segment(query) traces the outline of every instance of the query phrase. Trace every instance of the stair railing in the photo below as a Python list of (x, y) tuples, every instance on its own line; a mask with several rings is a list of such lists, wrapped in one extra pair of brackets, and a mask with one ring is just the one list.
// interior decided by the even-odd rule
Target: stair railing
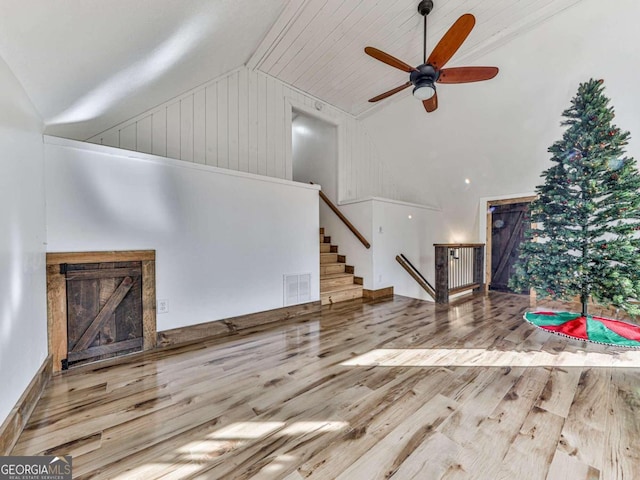
[(468, 290), (479, 291), (484, 287), (483, 275), (484, 253), (484, 244), (434, 244), (435, 250), (435, 279), (436, 303), (448, 303), (450, 295)]
[[(358, 239), (368, 250), (370, 247), (370, 243), (366, 239), (356, 228), (344, 215), (330, 199), (326, 196), (322, 190), (319, 190), (320, 197), (347, 227)], [(312, 184), (314, 182), (309, 182)]]
[(409, 261), (405, 255), (401, 253), (401, 254), (396, 256), (397, 261), (409, 274), (432, 298), (436, 299), (437, 295), (435, 289), (413, 264)]

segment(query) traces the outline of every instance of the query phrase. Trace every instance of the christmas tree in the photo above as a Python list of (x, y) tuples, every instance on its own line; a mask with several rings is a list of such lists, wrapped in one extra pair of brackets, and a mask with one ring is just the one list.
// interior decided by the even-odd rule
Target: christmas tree
[(569, 301), (578, 295), (582, 304), (582, 315), (587, 316), (587, 305), (590, 297), (600, 304), (623, 309), (632, 315), (640, 314), (640, 308), (630, 301), (640, 297), (640, 241), (638, 235), (640, 228), (640, 178), (634, 158), (624, 157), (624, 147), (628, 144), (629, 132), (623, 132), (612, 123), (614, 111), (605, 95), (602, 80), (591, 80), (580, 85), (576, 96), (572, 99), (570, 108), (564, 111), (562, 125), (567, 127), (561, 140), (554, 143), (549, 149), (553, 165), (543, 173), (544, 184), (536, 187), (538, 198), (531, 205), (530, 213), (532, 226), (521, 246), (520, 257), (510, 284), (512, 288), (521, 290), (532, 288), (540, 295)]

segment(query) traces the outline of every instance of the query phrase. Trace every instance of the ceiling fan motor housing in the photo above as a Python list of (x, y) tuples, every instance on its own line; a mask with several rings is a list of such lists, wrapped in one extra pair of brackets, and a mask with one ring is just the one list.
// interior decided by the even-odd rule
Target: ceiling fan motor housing
[(426, 64), (418, 66), (415, 70), (410, 73), (410, 80), (412, 84), (416, 86), (420, 83), (431, 82), (429, 83), (434, 83), (439, 79), (440, 72), (435, 69), (432, 65)]
[(413, 93), (414, 97), (418, 98), (421, 100), (426, 100), (432, 97), (436, 92), (435, 83), (439, 76), (439, 72), (432, 66), (428, 64), (424, 64), (417, 67), (418, 68), (410, 73), (410, 81), (414, 86)]

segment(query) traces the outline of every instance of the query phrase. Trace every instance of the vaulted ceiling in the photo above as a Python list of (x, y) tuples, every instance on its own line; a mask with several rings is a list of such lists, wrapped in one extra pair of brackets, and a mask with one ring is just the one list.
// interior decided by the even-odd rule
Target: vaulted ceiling
[[(417, 11), (418, 0), (308, 0), (282, 29), (279, 23), (265, 40), (269, 44), (265, 53), (258, 50), (258, 58), (253, 59), (258, 69), (346, 111), (358, 116), (372, 107), (368, 99), (406, 82), (409, 76), (403, 72), (380, 63), (364, 54), (363, 48), (369, 45), (385, 51), (411, 65), (421, 65), (423, 52), (423, 18)], [(473, 2), (462, 0), (434, 0), (434, 10), (428, 16), (428, 52), (432, 49), (457, 18), (468, 12), (476, 16), (476, 27), (447, 66), (461, 66), (474, 63), (489, 51), (496, 48), (581, 0), (528, 0), (524, 1), (492, 0)], [(407, 95), (409, 90), (398, 95)]]
[[(381, 106), (368, 103), (366, 99), (407, 81), (406, 74), (378, 62), (364, 54), (363, 48), (370, 44), (412, 64), (422, 63), (422, 17), (416, 12), (417, 0), (183, 0), (3, 0), (0, 4), (0, 54), (23, 85), (46, 124), (48, 133), (77, 138), (86, 138), (246, 63), (250, 66), (355, 115), (359, 115)], [(463, 0), (435, 0), (435, 8), (429, 16), (428, 46), (432, 48), (456, 19), (463, 13), (472, 12), (477, 18), (476, 28), (447, 66), (482, 64), (482, 56), (581, 0), (485, 0), (478, 2)]]
[(84, 139), (244, 64), (248, 60), (287, 4), (286, 0), (1, 0), (0, 5), (0, 54), (22, 84), (47, 125), (47, 133)]

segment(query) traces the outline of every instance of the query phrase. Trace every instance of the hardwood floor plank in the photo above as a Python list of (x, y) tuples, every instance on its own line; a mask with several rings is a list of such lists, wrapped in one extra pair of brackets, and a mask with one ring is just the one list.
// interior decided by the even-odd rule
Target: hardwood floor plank
[(534, 406), (529, 413), (517, 435), (513, 440), (502, 462), (502, 467), (498, 473), (496, 479), (510, 480), (515, 478), (537, 480), (544, 480), (547, 476), (548, 467), (551, 463), (555, 452), (554, 444), (557, 444), (564, 421), (564, 418)]
[(444, 434), (457, 443), (464, 446), (472, 442), (472, 437), (478, 432), (477, 428), (485, 422), (503, 399), (519, 380), (525, 369), (493, 369), (474, 385), (473, 389), (467, 393), (468, 397), (447, 421), (438, 429)]
[[(231, 457), (227, 456), (222, 457), (216, 462), (207, 466), (195, 478), (222, 478), (244, 479), (256, 474), (281, 455), (294, 455), (302, 462), (305, 458), (305, 449), (313, 449), (334, 441), (346, 431), (348, 424), (340, 420), (336, 413), (342, 405), (348, 405), (363, 395), (362, 387), (352, 387), (333, 395), (333, 401), (327, 401), (327, 397), (311, 406), (306, 400), (297, 398), (280, 408), (255, 418), (256, 422), (273, 422), (280, 423), (282, 428), (276, 431), (266, 440), (248, 442)], [(298, 464), (288, 466), (292, 471)]]
[[(447, 471), (442, 478), (467, 478), (469, 474), (473, 478), (496, 478), (503, 465), (504, 458), (512, 444), (518, 435), (527, 416), (543, 389), (550, 374), (548, 370), (541, 368), (534, 369), (524, 369), (493, 410), (488, 416), (476, 414), (475, 418), (470, 423), (464, 422), (459, 424), (457, 438), (453, 438), (449, 431), (443, 428), (443, 432), (463, 446), (454, 469)], [(469, 429), (469, 424), (476, 427)]]
[(13, 450), (12, 454), (73, 454), (74, 478), (103, 480), (160, 479), (379, 479), (492, 479), (496, 478), (582, 480), (640, 478), (640, 352), (576, 341), (552, 335), (523, 322), (522, 313), (530, 309), (528, 297), (493, 292), (486, 296), (474, 294), (446, 307), (399, 296), (383, 300), (347, 302), (274, 325), (258, 325), (229, 336), (80, 367), (52, 378)]
[(455, 465), (455, 458), (459, 451), (460, 446), (439, 432), (436, 432), (431, 436), (417, 448), (413, 452), (399, 467), (389, 478), (396, 480), (409, 480), (438, 479), (449, 469)]
[[(562, 452), (574, 457), (581, 462), (602, 471), (605, 453), (603, 447), (605, 443), (605, 432), (609, 415), (607, 410), (609, 392), (611, 384), (611, 374), (608, 368), (590, 368), (582, 370), (573, 401), (562, 430), (558, 448)], [(604, 476), (606, 478), (617, 478)]]
[(555, 454), (550, 466), (547, 476), (549, 480), (556, 479), (587, 480), (599, 480), (601, 477), (599, 471), (592, 467), (580, 461), (573, 456), (559, 450), (556, 450)]
[[(183, 466), (195, 463), (199, 465), (197, 469), (186, 467), (190, 474), (199, 471), (203, 462), (213, 460), (238, 448), (242, 440), (238, 439), (226, 439), (225, 425), (246, 425), (251, 423), (244, 421), (249, 418), (253, 418), (251, 410), (244, 406), (239, 406), (208, 422), (198, 424), (192, 428), (177, 435), (165, 439), (110, 463), (105, 463), (99, 468), (92, 468), (85, 477), (97, 480), (110, 480), (116, 478), (126, 480), (133, 478), (161, 478), (165, 475), (172, 475), (177, 472), (179, 477), (185, 474)], [(217, 432), (219, 438), (214, 438)]]
[(571, 407), (582, 370), (579, 368), (554, 368), (536, 404), (537, 407), (564, 418), (566, 418)]
[(359, 458), (348, 468), (335, 478), (339, 480), (350, 480), (354, 478), (387, 478), (394, 474), (401, 465), (422, 442), (433, 434), (435, 430), (456, 408), (458, 404), (450, 399), (441, 395), (436, 395), (413, 414), (400, 423), (395, 429), (382, 439), (364, 455)]
[[(423, 372), (412, 369), (407, 374), (399, 376), (385, 388), (377, 390), (348, 406), (342, 415), (343, 419), (348, 422), (350, 428), (339, 441), (327, 446), (323, 451), (317, 453), (300, 467), (300, 471), (306, 478), (313, 479), (335, 478), (352, 465), (354, 459), (364, 455), (386, 436), (400, 423), (420, 408), (427, 401), (438, 393), (438, 389), (442, 387), (448, 376), (446, 369), (439, 369), (435, 371)], [(344, 450), (351, 453), (347, 456), (343, 455)], [(426, 390), (430, 393), (417, 393)]]
[(611, 386), (609, 394), (609, 409), (604, 409), (607, 414), (607, 427), (605, 433), (603, 475), (607, 478), (633, 479), (640, 478), (640, 372), (628, 372), (624, 370), (616, 370), (611, 372)]

